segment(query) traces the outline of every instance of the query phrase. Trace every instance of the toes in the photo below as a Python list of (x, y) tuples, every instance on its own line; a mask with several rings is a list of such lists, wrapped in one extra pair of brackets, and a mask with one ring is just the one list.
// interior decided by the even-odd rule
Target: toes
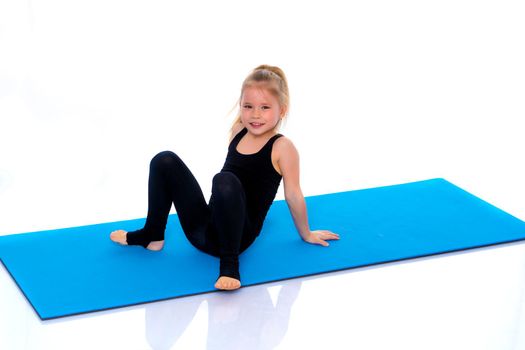
[(240, 288), (241, 285), (239, 281), (233, 278), (232, 278), (221, 276), (215, 285), (216, 288), (222, 290), (234, 290)]
[(123, 230), (118, 230), (111, 232), (110, 237), (111, 240), (117, 243), (122, 244), (127, 244), (126, 239), (127, 232)]

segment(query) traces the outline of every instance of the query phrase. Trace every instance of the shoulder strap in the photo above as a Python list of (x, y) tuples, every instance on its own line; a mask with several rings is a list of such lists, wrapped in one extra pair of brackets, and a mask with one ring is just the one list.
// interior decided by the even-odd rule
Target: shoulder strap
[(236, 134), (230, 143), (229, 148), (230, 149), (233, 147), (237, 147), (238, 144), (243, 136), (247, 133), (247, 129), (245, 128), (242, 129)]
[(275, 141), (279, 138), (283, 136), (282, 134), (277, 134), (273, 136), (268, 140), (268, 141), (263, 148), (266, 151), (271, 153), (272, 148)]
[(279, 138), (285, 135), (280, 134), (277, 134), (273, 136), (268, 142), (269, 144), (273, 145), (274, 142)]

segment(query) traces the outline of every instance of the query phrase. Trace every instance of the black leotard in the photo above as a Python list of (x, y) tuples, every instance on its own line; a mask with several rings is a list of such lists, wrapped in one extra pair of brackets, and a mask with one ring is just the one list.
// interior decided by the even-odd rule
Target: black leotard
[(273, 144), (282, 134), (274, 135), (257, 153), (245, 155), (237, 151), (237, 147), (240, 141), (247, 133), (247, 129), (242, 129), (233, 139), (229, 146), (226, 160), (221, 172), (231, 172), (237, 176), (242, 183), (246, 196), (246, 200), (247, 214), (251, 221), (253, 230), (258, 234), (271, 204), (272, 204), (281, 181), (282, 177), (275, 169), (271, 160), (271, 156)]

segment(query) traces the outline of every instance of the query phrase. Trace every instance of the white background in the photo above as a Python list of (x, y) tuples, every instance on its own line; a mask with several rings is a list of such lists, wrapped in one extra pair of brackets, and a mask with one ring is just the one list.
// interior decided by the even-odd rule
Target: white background
[[(211, 180), (224, 161), (229, 128), (243, 78), (257, 65), (264, 63), (281, 66), (288, 76), (291, 95), (291, 114), (281, 132), (293, 140), (301, 155), (303, 193), (311, 195), (442, 177), (518, 217), (525, 220), (524, 114), (525, 110), (525, 4), (521, 1), (325, 1), (321, 2), (249, 1), (78, 1), (0, 0), (0, 235), (144, 217), (147, 209), (148, 160), (160, 150), (173, 149), (187, 162), (209, 197)], [(4, 269), (0, 269), (0, 349), (77, 349), (262, 348), (409, 349), (525, 349), (525, 245), (513, 245), (247, 288), (228, 295), (217, 293), (41, 323)]]

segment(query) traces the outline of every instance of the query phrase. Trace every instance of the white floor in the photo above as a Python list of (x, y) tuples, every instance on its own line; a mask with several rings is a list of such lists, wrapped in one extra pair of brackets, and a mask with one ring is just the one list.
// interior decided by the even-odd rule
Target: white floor
[[(525, 116), (525, 4), (517, 1), (386, 1), (301, 3), (301, 8), (287, 2), (268, 0), (264, 7), (245, 1), (194, 1), (189, 4), (166, 1), (118, 1), (0, 0), (0, 235), (144, 217), (146, 210), (147, 161), (158, 151), (171, 148), (184, 158), (209, 196), (212, 177), (224, 160), (228, 128), (233, 116), (227, 113), (236, 102), (243, 77), (261, 62), (280, 65), (288, 75), (292, 98), (291, 118), (281, 131), (293, 140), (301, 154), (303, 193), (311, 195), (443, 177), (525, 221), (525, 140), (522, 121)], [(215, 293), (49, 321), (41, 322), (5, 270), (0, 267), (0, 349), (375, 349), (446, 349), (525, 350), (525, 243), (515, 244), (244, 288), (234, 294)]]
[(0, 343), (3, 349), (205, 349), (294, 349), (298, 348), (363, 349), (525, 349), (525, 245), (520, 244), (474, 252), (351, 271), (310, 278), (302, 278), (279, 283), (245, 288), (234, 294), (215, 293), (45, 322), (41, 322), (4, 271), (0, 275), (2, 285)]

